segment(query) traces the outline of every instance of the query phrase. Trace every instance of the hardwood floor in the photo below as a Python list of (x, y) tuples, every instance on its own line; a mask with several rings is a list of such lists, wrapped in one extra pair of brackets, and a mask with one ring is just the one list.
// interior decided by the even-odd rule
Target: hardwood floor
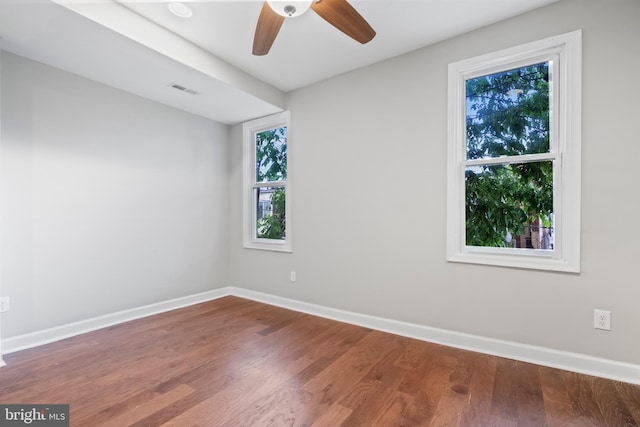
[(69, 403), (72, 426), (331, 426), (638, 426), (640, 422), (640, 386), (617, 382), (441, 346), (316, 317), (234, 297), (225, 298), (123, 324), (4, 357), (9, 366), (0, 369), (0, 403)]

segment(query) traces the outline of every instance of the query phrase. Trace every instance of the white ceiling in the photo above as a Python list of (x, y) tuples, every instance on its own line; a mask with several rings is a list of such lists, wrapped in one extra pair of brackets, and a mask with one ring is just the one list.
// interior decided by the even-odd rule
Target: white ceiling
[(129, 8), (234, 65), (286, 92), (330, 77), (402, 54), (527, 11), (556, 0), (348, 0), (377, 32), (376, 38), (363, 46), (337, 30), (311, 10), (299, 17), (286, 19), (269, 54), (263, 57), (253, 56), (251, 52), (255, 26), (263, 1), (183, 1), (194, 11), (192, 19), (177, 18), (169, 12), (166, 3), (144, 0), (117, 0)]
[[(269, 54), (261, 57), (253, 56), (251, 50), (255, 26), (263, 1), (230, 0), (183, 1), (193, 9), (193, 17), (186, 19), (176, 17), (168, 11), (166, 0), (0, 0), (0, 35), (3, 49), (169, 105), (225, 123), (235, 123), (276, 112), (284, 108), (284, 93), (336, 75), (399, 55), (551, 3), (558, 0), (349, 0), (378, 33), (367, 45), (360, 45), (330, 25), (311, 10), (299, 17), (286, 20)], [(188, 95), (167, 86), (174, 82), (196, 90), (200, 95)]]

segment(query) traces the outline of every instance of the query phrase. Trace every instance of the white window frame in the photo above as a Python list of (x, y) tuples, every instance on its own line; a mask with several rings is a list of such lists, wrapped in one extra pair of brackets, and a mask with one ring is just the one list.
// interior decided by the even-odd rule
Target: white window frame
[[(283, 112), (243, 123), (243, 158), (244, 162), (243, 196), (244, 248), (287, 252), (292, 252), (292, 219), (291, 214), (292, 210), (291, 173), (291, 164), (290, 111)], [(270, 187), (285, 187), (285, 204), (286, 234), (284, 240), (258, 238), (256, 230), (257, 220), (257, 213), (254, 189), (261, 186), (256, 181), (256, 134), (268, 130), (287, 126), (287, 179), (282, 181), (268, 183)]]
[[(447, 198), (447, 261), (454, 262), (580, 273), (581, 192), (581, 93), (582, 87), (581, 68), (582, 34), (580, 29), (569, 33), (449, 64), (448, 73), (448, 155)], [(466, 160), (466, 80), (541, 62), (553, 60), (552, 79), (552, 110), (550, 152), (546, 153), (519, 157), (528, 157), (527, 161), (554, 160), (554, 250), (534, 250), (467, 246), (465, 242), (466, 236), (465, 211), (465, 167), (473, 165), (487, 164), (485, 160)]]

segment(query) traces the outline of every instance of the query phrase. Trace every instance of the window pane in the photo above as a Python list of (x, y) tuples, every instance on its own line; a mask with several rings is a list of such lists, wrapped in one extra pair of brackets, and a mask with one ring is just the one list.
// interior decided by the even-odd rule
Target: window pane
[(285, 187), (261, 187), (254, 190), (255, 194), (256, 208), (256, 238), (284, 240), (286, 235), (285, 212)]
[(467, 167), (465, 172), (466, 202), (466, 245), (486, 247), (510, 247), (528, 249), (554, 249), (553, 235), (554, 231), (553, 214), (553, 161)]
[(282, 181), (287, 179), (287, 126), (277, 128), (257, 133), (255, 134), (256, 142), (255, 146), (256, 148), (256, 182)]
[(549, 151), (550, 121), (550, 61), (466, 80), (466, 143), (468, 160), (528, 154), (544, 153)]

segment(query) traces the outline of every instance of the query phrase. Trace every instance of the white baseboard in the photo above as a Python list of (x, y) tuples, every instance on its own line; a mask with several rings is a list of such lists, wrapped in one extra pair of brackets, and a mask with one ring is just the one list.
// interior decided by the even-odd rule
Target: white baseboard
[(212, 300), (231, 295), (322, 317), (399, 335), (458, 348), (570, 371), (636, 384), (640, 384), (640, 365), (638, 365), (542, 347), (473, 335), (336, 309), (236, 287), (227, 287), (115, 313), (2, 340), (2, 348), (5, 354), (45, 344), (128, 321)]
[(7, 354), (57, 341), (121, 323), (204, 302), (212, 300), (229, 295), (229, 287), (214, 290), (178, 298), (118, 312), (55, 327), (44, 330), (8, 338), (2, 341), (2, 353)]
[(629, 383), (640, 384), (640, 365), (638, 365), (542, 347), (457, 332), (341, 310), (239, 288), (229, 289), (232, 295), (339, 321), (399, 335), (458, 348), (536, 364)]

